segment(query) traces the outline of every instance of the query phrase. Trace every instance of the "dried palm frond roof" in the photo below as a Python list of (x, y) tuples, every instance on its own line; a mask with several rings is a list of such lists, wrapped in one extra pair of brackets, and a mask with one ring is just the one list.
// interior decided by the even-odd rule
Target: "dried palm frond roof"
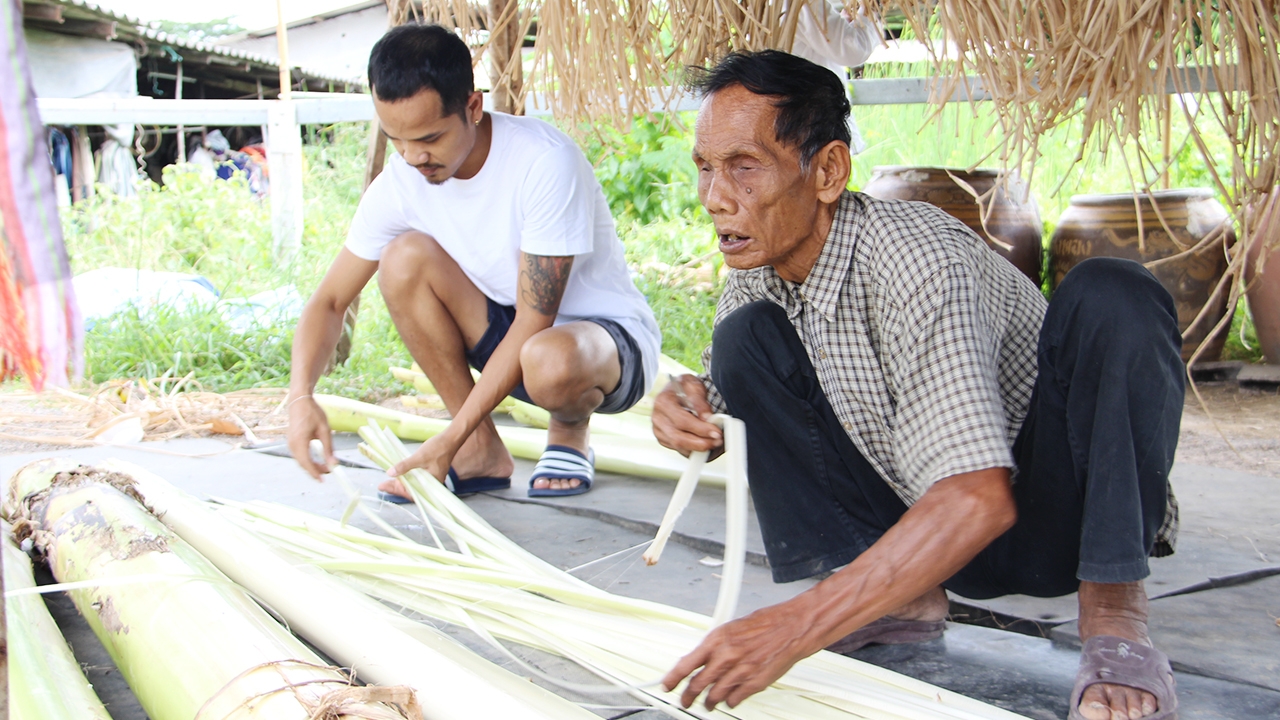
[[(1244, 250), (1255, 237), (1258, 212), (1252, 212), (1280, 182), (1280, 11), (1275, 0), (928, 0), (850, 0), (846, 3), (871, 17), (902, 16), (929, 48), (945, 99), (974, 75), (991, 99), (1003, 134), (999, 162), (1030, 177), (1045, 133), (1068, 122), (1080, 122), (1083, 132), (1076, 160), (1109, 148), (1134, 159), (1129, 168), (1135, 192), (1145, 192), (1167, 169), (1171, 120), (1182, 117), (1220, 195), (1230, 201), (1242, 242), (1221, 250), (1230, 256), (1231, 305), (1243, 290)], [(487, 11), (462, 0), (391, 0), (393, 13), (451, 26), (473, 41), (475, 63), (490, 55), (492, 81), (520, 107), (530, 90), (541, 92), (556, 116), (573, 124), (622, 123), (654, 106), (668, 106), (676, 98), (685, 65), (705, 65), (732, 50), (791, 49), (798, 14), (787, 10), (823, 0), (489, 0)], [(1223, 132), (1230, 142), (1229, 174), (1221, 175), (1204, 135), (1212, 130)], [(536, 18), (538, 30), (527, 80), (523, 76), (520, 45)], [(1182, 96), (1176, 103), (1169, 100), (1170, 89)]]
[[(1221, 247), (1231, 263), (1222, 283), (1230, 286), (1230, 308), (1244, 290), (1245, 252), (1259, 232), (1260, 208), (1280, 183), (1280, 13), (1274, 0), (1177, 0), (1170, 2), (1127, 0), (1018, 0), (939, 0), (929, 4), (897, 3), (918, 36), (932, 47), (934, 64), (949, 86), (940, 96), (946, 97), (969, 76), (978, 77), (993, 103), (1003, 135), (1000, 153), (1002, 165), (1032, 173), (1046, 133), (1076, 119), (1084, 132), (1075, 157), (1078, 166), (1087, 153), (1112, 148), (1125, 158), (1135, 192), (1150, 192), (1156, 180), (1168, 171), (1171, 128), (1174, 118), (1184, 118), (1192, 142), (1220, 193), (1230, 203), (1242, 241), (1233, 248)], [(1218, 130), (1229, 140), (1229, 174), (1220, 174), (1205, 135)], [(954, 44), (961, 52), (943, 59), (944, 41)], [(875, 0), (859, 0), (869, 13), (883, 10)], [(1234, 313), (1228, 313), (1219, 325), (1229, 324)], [(1178, 101), (1170, 101), (1169, 90), (1178, 93)]]

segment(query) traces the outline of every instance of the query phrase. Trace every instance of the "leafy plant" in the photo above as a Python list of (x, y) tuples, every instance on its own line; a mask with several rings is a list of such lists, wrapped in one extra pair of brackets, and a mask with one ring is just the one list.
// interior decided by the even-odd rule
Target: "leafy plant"
[(670, 116), (657, 122), (646, 118), (637, 118), (628, 131), (607, 126), (588, 136), (590, 140), (584, 151), (592, 163), (615, 218), (648, 222), (688, 217), (700, 211), (696, 195), (696, 173), (691, 159), (692, 137), (678, 116)]
[(723, 259), (717, 248), (717, 240), (710, 222), (704, 217), (697, 219), (674, 219), (646, 224), (636, 221), (622, 227), (620, 234), (627, 248), (627, 257), (636, 285), (647, 298), (663, 335), (662, 351), (689, 367), (701, 368), (701, 352), (710, 343), (715, 309), (723, 284)]

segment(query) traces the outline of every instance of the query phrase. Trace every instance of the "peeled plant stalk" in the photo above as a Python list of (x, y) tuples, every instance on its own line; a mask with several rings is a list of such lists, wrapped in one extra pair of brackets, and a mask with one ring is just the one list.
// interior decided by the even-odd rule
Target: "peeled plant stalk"
[[(688, 463), (680, 454), (659, 445), (650, 433), (636, 432), (629, 435), (601, 434), (592, 435), (591, 444), (595, 452), (597, 470), (641, 477), (677, 480)], [(442, 432), (448, 426), (449, 420), (423, 417), (336, 396), (317, 394), (313, 397), (324, 410), (332, 430), (342, 432), (357, 432), (371, 420), (375, 420), (398, 437), (406, 440), (425, 441)], [(547, 444), (546, 432), (535, 428), (500, 425), (496, 429), (512, 456), (537, 461)], [(722, 486), (725, 476), (725, 464), (719, 459), (707, 465), (702, 474), (702, 482)]]
[[(323, 710), (321, 717), (401, 720), (421, 718), (411, 696), (403, 699), (391, 688), (352, 688), (346, 675), (329, 666), (267, 614), (245, 592), (216, 570), (206, 559), (163, 526), (140, 502), (130, 478), (60, 460), (33, 462), (10, 479), (10, 500), (18, 510), (16, 521), (26, 527), (60, 583), (87, 583), (68, 592), (152, 720), (237, 720), (255, 718), (310, 720)], [(380, 690), (387, 702), (361, 698)]]
[(9, 717), (15, 720), (112, 720), (90, 685), (39, 594), (34, 593), (35, 583), (29, 558), (13, 544), (10, 528), (5, 523), (3, 545), (4, 587), (8, 595), (6, 603), (9, 674)]
[[(724, 430), (724, 447), (728, 462), (726, 484), (726, 534), (723, 569), (717, 604), (712, 616), (713, 627), (734, 618), (745, 568), (748, 502), (748, 490), (745, 425), (742, 421), (724, 414), (712, 415), (711, 422)], [(642, 557), (647, 565), (656, 565), (674, 528), (675, 523), (690, 501), (709, 454), (706, 450), (691, 453), (687, 468), (680, 478), (654, 540)]]
[[(516, 642), (568, 658), (617, 686), (629, 690), (674, 717), (737, 718), (744, 720), (795, 718), (826, 720), (1010, 720), (1017, 715), (910, 678), (824, 650), (803, 660), (772, 686), (732, 709), (678, 708), (678, 695), (664, 692), (655, 683), (685, 654), (694, 648), (713, 625), (710, 617), (653, 602), (618, 596), (595, 587), (540, 560), (501, 535), (462, 502), (420, 470), (401, 477), (425, 517), (449, 534), (460, 550), (416, 544), (404, 538), (380, 537), (293, 509), (259, 502), (222, 508), (223, 513), (281, 551), (340, 576), (374, 597), (436, 619), (473, 629), (481, 638)], [(364, 452), (384, 467), (400, 460), (407, 452), (387, 430), (372, 426), (362, 431)]]
[(262, 542), (154, 474), (125, 462), (109, 461), (103, 466), (133, 479), (139, 492), (173, 532), (197, 549), (227, 575), (280, 614), (293, 630), (341, 664), (355, 668), (361, 678), (385, 685), (401, 685), (416, 689), (419, 704), (429, 720), (472, 720), (476, 718), (504, 718), (538, 720), (580, 719), (594, 720), (597, 716), (485, 660), (438, 632), (424, 642), (421, 634), (411, 636), (395, 627), (395, 614), (330, 576), (294, 566), (264, 546)]

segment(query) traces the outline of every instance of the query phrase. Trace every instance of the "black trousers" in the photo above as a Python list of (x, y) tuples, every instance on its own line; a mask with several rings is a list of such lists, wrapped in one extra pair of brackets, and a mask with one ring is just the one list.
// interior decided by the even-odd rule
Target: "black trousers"
[[(1165, 514), (1169, 473), (1177, 443), (1185, 388), (1176, 313), (1171, 297), (1147, 270), (1128, 260), (1092, 259), (1079, 264), (1065, 278), (1048, 307), (1038, 343), (1038, 376), (1027, 416), (1015, 442), (1017, 523), (943, 585), (963, 596), (977, 599), (1017, 593), (1049, 598), (1074, 592), (1081, 580), (1112, 583), (1136, 581), (1148, 576), (1147, 562)], [(779, 306), (763, 300), (738, 309), (717, 325), (713, 340), (712, 378), (726, 400), (730, 413), (747, 423), (750, 486), (775, 582), (788, 582), (847, 565), (885, 533), (908, 509), (849, 439), (826, 398), (793, 325)]]

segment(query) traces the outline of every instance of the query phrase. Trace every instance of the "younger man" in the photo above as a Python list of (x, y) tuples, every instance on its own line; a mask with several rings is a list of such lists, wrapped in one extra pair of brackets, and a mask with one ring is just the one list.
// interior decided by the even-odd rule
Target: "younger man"
[[(308, 441), (319, 437), (330, 455), (330, 436), (324, 412), (310, 395), (340, 335), (344, 311), (376, 272), (383, 299), (407, 348), (434, 385), (454, 419), (447, 429), (390, 471), (380, 488), (390, 500), (409, 495), (397, 477), (413, 468), (423, 468), (461, 494), (508, 487), (514, 465), (488, 414), (509, 394), (550, 410), (549, 443), (531, 478), (530, 495), (570, 495), (588, 491), (594, 478), (587, 427), (592, 412), (619, 413), (642, 398), (655, 377), (661, 336), (645, 300), (632, 284), (609, 209), (590, 164), (569, 138), (543, 121), (482, 111), (482, 95), (474, 90), (470, 51), (460, 39), (441, 27), (408, 25), (390, 30), (372, 49), (368, 72), (378, 122), (397, 152), (361, 200), (346, 243), (303, 312), (294, 338), (288, 446), (301, 466), (317, 478), (325, 469), (308, 458)], [(484, 371), (474, 384), (467, 365)]]

